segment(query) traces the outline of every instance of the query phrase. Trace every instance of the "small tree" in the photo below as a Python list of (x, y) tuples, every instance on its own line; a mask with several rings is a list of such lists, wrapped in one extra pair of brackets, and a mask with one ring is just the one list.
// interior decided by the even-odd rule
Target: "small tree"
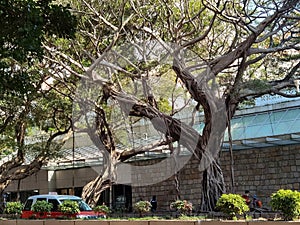
[(173, 209), (177, 210), (181, 215), (186, 215), (188, 213), (192, 212), (193, 207), (191, 203), (186, 200), (177, 200), (175, 201), (170, 204), (170, 208)]
[(139, 212), (140, 217), (142, 217), (143, 213), (148, 212), (150, 211), (151, 205), (149, 201), (138, 201), (138, 202), (134, 204), (134, 209), (138, 212)]
[(218, 200), (216, 204), (216, 209), (228, 215), (230, 219), (236, 218), (239, 215), (241, 215), (250, 210), (248, 205), (247, 205), (245, 200), (241, 195), (235, 194), (223, 194)]
[(279, 210), (283, 213), (284, 219), (285, 220), (291, 220), (299, 216), (300, 214), (300, 192), (296, 191), (280, 189), (277, 192), (272, 194), (270, 204), (273, 210)]

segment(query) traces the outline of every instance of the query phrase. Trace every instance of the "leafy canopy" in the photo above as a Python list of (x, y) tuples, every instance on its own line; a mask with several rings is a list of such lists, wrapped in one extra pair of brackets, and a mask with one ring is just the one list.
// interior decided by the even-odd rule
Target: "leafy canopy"
[(54, 35), (67, 38), (74, 37), (76, 26), (76, 18), (71, 15), (68, 6), (57, 5), (52, 3), (52, 0), (0, 0), (0, 20), (1, 24), (0, 37), (0, 59), (10, 57), (21, 62), (32, 58), (36, 56), (41, 57), (43, 53), (41, 43), (45, 34), (49, 36)]

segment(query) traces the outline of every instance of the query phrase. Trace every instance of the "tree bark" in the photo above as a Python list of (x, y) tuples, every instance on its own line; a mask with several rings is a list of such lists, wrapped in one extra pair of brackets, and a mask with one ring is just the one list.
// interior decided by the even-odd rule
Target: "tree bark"
[(218, 159), (215, 159), (203, 173), (202, 190), (202, 198), (200, 208), (201, 211), (213, 211), (215, 208), (216, 203), (220, 196), (226, 191), (225, 188), (225, 184), (223, 176), (222, 170), (219, 164)]
[(118, 155), (114, 154), (110, 155), (108, 153), (104, 153), (103, 162), (104, 160), (103, 167), (103, 171), (99, 173), (97, 177), (91, 181), (86, 184), (83, 189), (81, 197), (92, 207), (96, 206), (101, 196), (101, 193), (108, 188), (112, 186), (116, 179), (116, 168), (118, 161), (119, 163)]
[[(24, 143), (25, 133), (25, 130), (19, 133), (23, 135), (24, 137), (18, 137), (18, 140), (22, 140), (19, 145), (19, 151), (23, 153), (18, 153), (16, 157), (13, 159), (4, 163), (0, 167), (0, 193), (2, 193), (8, 185), (12, 182), (17, 180), (21, 180), (33, 174), (37, 173), (46, 162), (49, 158), (48, 154), (52, 144), (55, 138), (59, 136), (67, 133), (70, 129), (70, 127), (62, 131), (58, 131), (49, 137), (42, 152), (38, 155), (27, 165), (23, 165), (26, 151), (23, 151), (26, 147)], [(22, 128), (25, 129), (25, 126), (22, 125)]]

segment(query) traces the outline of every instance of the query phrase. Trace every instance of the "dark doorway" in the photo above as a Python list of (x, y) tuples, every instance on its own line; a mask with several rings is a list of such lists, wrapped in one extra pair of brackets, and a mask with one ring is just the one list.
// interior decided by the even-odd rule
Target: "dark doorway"
[[(102, 205), (103, 203), (110, 207), (116, 212), (131, 212), (132, 210), (132, 190), (131, 186), (127, 185), (113, 185), (111, 189), (106, 189), (106, 190), (102, 192), (101, 196), (98, 202), (98, 205)], [(112, 195), (111, 201), (112, 201), (110, 205), (110, 195)]]

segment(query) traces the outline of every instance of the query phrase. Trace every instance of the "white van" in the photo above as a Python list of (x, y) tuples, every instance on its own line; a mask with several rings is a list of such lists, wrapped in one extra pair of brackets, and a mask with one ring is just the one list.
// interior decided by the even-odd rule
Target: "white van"
[[(59, 205), (60, 205), (66, 200), (76, 201), (77, 202), (79, 206), (80, 212), (70, 216), (76, 218), (89, 219), (93, 219), (105, 216), (98, 213), (95, 213), (87, 203), (86, 203), (79, 197), (71, 195), (54, 195), (46, 194), (44, 195), (36, 195), (29, 197), (25, 203), (25, 205), (21, 215), (21, 218), (25, 219), (36, 218), (41, 218), (39, 219), (48, 218), (62, 218), (66, 216), (63, 213), (59, 211)], [(41, 200), (45, 200), (53, 205), (51, 212), (46, 215), (42, 214), (36, 214), (38, 213), (32, 211), (32, 206), (38, 201), (43, 201)]]

